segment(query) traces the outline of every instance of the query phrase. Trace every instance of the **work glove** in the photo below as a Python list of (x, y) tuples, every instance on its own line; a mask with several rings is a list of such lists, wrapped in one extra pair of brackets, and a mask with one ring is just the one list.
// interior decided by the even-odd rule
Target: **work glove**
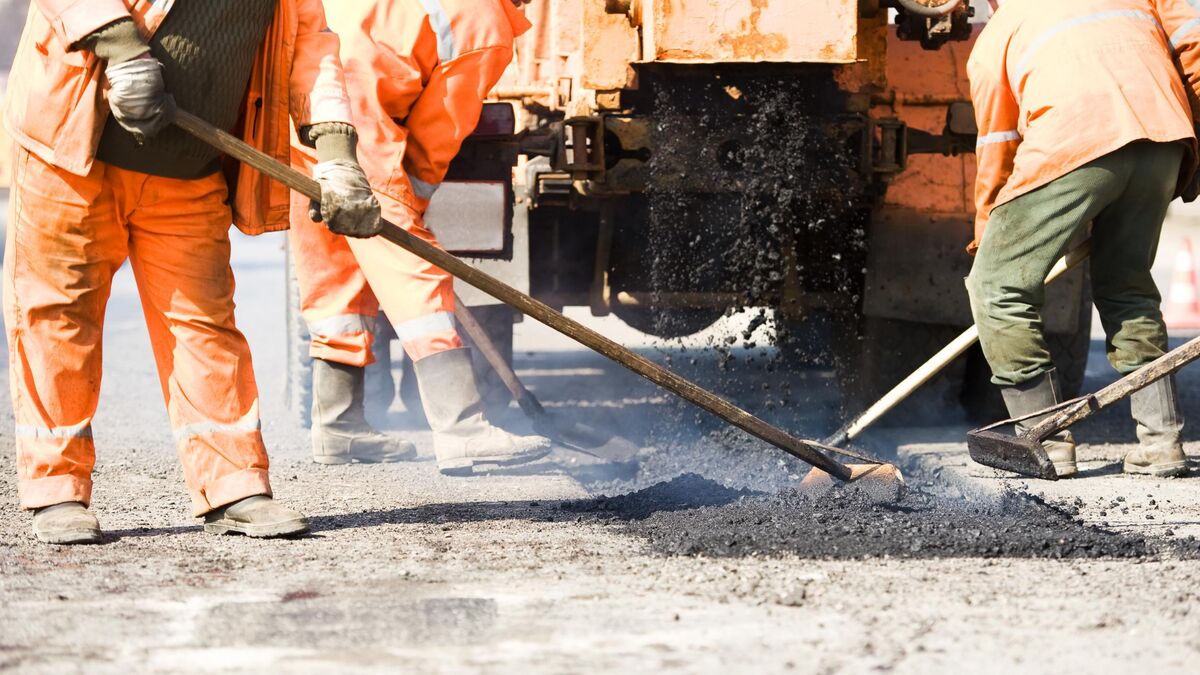
[(113, 116), (122, 127), (133, 134), (139, 146), (174, 121), (176, 106), (174, 100), (165, 90), (162, 64), (155, 58), (146, 54), (127, 61), (108, 65), (105, 72), (109, 83), (108, 100)]
[(321, 201), (310, 203), (309, 216), (315, 222), (324, 222), (330, 231), (349, 237), (367, 238), (377, 235), (382, 229), (380, 206), (373, 193), (367, 178), (358, 163), (347, 159), (335, 159), (317, 163), (313, 170), (313, 178), (321, 185)]

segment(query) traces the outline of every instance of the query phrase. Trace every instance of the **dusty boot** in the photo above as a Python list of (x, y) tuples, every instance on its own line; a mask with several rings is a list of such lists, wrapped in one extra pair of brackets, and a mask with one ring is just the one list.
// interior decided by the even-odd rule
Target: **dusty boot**
[(225, 534), (238, 533), (257, 538), (284, 537), (303, 534), (309, 532), (309, 526), (304, 516), (299, 512), (274, 502), (270, 496), (259, 495), (245, 498), (215, 510), (205, 515), (205, 532), (212, 534)]
[(36, 509), (33, 516), (33, 533), (39, 541), (51, 544), (89, 544), (98, 543), (103, 539), (97, 518), (80, 502), (66, 502), (55, 505)]
[[(1002, 387), (1001, 391), (1010, 416), (1019, 417), (1050, 407), (1063, 401), (1055, 370), (1051, 370), (1029, 381), (1014, 387)], [(1047, 438), (1042, 444), (1059, 477), (1064, 479), (1077, 473), (1075, 441), (1069, 431), (1062, 431)], [(1016, 426), (1017, 433), (1022, 433), (1044, 419), (1045, 415), (1021, 421)]]
[(494, 426), (484, 417), (482, 400), (476, 385), (469, 349), (461, 348), (441, 352), (416, 361), (414, 367), (426, 416), (434, 433), (434, 446), (439, 470), (450, 475), (469, 475), (476, 464), (507, 465), (519, 464), (542, 457), (549, 451), (550, 440), (539, 436), (516, 436)]
[(369, 425), (365, 417), (364, 396), (365, 369), (315, 358), (313, 364), (312, 448), (314, 461), (323, 464), (343, 464), (355, 462), (395, 462), (414, 458), (416, 454), (415, 446), (410, 442), (391, 434), (380, 433)]
[(1124, 472), (1132, 474), (1147, 474), (1162, 477), (1180, 476), (1187, 473), (1187, 459), (1180, 440), (1183, 422), (1179, 409), (1174, 377), (1170, 375), (1131, 395), (1132, 416), (1137, 423), (1138, 448), (1127, 454), (1124, 459)]

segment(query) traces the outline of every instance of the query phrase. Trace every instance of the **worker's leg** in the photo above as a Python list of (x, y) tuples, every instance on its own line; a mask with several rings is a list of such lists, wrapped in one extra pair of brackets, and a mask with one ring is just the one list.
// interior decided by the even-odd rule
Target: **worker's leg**
[(267, 456), (260, 430), (258, 394), (248, 344), (234, 323), (233, 283), (228, 232), (231, 221), (222, 174), (195, 180), (168, 179), (116, 169), (133, 204), (129, 212), (130, 262), (138, 285), (160, 379), (195, 514), (201, 515), (251, 496), (271, 494)]
[[(1120, 374), (1131, 373), (1167, 352), (1167, 333), (1160, 309), (1161, 297), (1151, 274), (1168, 205), (1173, 198), (1184, 149), (1180, 144), (1137, 143), (1124, 150), (1132, 168), (1128, 186), (1123, 195), (1096, 217), (1093, 230), (1092, 274), (1093, 294), (1106, 334), (1106, 351), (1110, 362)], [(1173, 378), (1166, 378), (1132, 395), (1131, 406), (1140, 442), (1139, 448), (1126, 456), (1125, 467), (1127, 472), (1176, 475), (1186, 472), (1186, 458), (1180, 440), (1183, 424)]]
[(87, 178), (76, 176), (52, 167), (24, 150), (17, 150), (4, 267), (4, 305), (8, 342), (20, 503), (27, 510), (67, 503), (90, 504), (94, 458), (91, 424), (98, 400), (101, 378), (101, 346), (104, 314), (113, 275), (126, 256), (126, 232), (121, 225), (120, 204), (105, 176), (105, 166), (98, 164)]
[[(1062, 395), (1042, 328), (1041, 310), (1044, 303), (1044, 279), (1071, 239), (1123, 190), (1127, 178), (1117, 159), (1110, 156), (1071, 172), (1045, 186), (994, 209), (967, 283), (973, 314), (980, 333), (980, 343), (993, 374), (993, 382), (999, 385), (1010, 415), (1021, 418), (1062, 401)], [(1042, 443), (1060, 478), (1076, 473), (1074, 441), (1069, 432), (1060, 433)], [(1017, 425), (1019, 430), (1038, 422), (1038, 417)]]
[(372, 346), (379, 305), (347, 242), (347, 238), (330, 232), (323, 224), (314, 222), (308, 217), (308, 199), (293, 193), (289, 239), (300, 295), (301, 310), (310, 332), (313, 364), (312, 448), (314, 461), (323, 464), (399, 461), (414, 458), (417, 451), (412, 443), (394, 434), (381, 433), (370, 426), (366, 418), (365, 397), (365, 366), (373, 361)]
[[(348, 243), (413, 362), (426, 415), (434, 434), (435, 453), (441, 470), (448, 473), (469, 473), (475, 464), (509, 464), (525, 462), (544, 455), (550, 445), (546, 439), (534, 436), (523, 437), (510, 434), (490, 424), (483, 413), (484, 408), (474, 376), (469, 350), (464, 348), (455, 326), (453, 281), (449, 274), (425, 260), (377, 236), (371, 239), (347, 239)], [(436, 238), (423, 224), (418, 214), (390, 199), (381, 198), (385, 218), (431, 244), (438, 245)]]

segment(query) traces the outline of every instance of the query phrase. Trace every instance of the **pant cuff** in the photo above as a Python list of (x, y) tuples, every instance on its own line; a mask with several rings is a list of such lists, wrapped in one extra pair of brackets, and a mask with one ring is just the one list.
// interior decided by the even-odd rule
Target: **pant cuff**
[(195, 516), (202, 516), (211, 511), (248, 497), (259, 495), (272, 496), (272, 491), (269, 480), (269, 472), (265, 469), (244, 469), (222, 477), (203, 486), (199, 491), (192, 494), (193, 510)]
[(69, 475), (56, 475), (32, 479), (21, 478), (18, 487), (21, 508), (32, 510), (67, 502), (80, 502), (90, 507), (92, 488), (92, 479)]
[(370, 347), (341, 348), (313, 342), (310, 347), (310, 357), (355, 367), (365, 367), (375, 362), (374, 353)]

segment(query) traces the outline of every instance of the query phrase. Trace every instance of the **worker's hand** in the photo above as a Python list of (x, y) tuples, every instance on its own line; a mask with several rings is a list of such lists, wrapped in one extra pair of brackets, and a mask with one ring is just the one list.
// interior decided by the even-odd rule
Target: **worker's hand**
[(163, 65), (155, 58), (146, 54), (130, 60), (110, 65), (104, 71), (109, 83), (108, 100), (113, 116), (121, 126), (133, 134), (139, 143), (153, 137), (173, 121), (176, 107), (173, 97), (166, 93), (163, 78)]
[(312, 202), (309, 211), (310, 217), (316, 222), (324, 222), (330, 231), (346, 236), (364, 238), (375, 236), (382, 230), (380, 206), (373, 193), (366, 175), (356, 162), (344, 158), (317, 163), (313, 170), (313, 178), (321, 184), (322, 198), (320, 203)]

